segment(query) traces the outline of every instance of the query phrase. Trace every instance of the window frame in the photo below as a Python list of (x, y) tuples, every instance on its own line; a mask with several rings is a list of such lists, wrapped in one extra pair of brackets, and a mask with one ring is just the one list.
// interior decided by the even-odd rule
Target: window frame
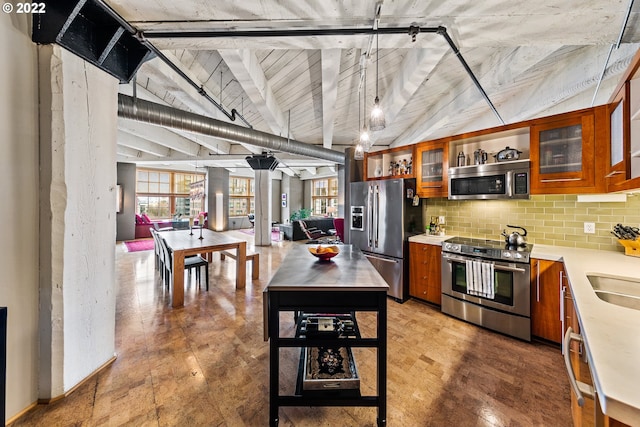
[[(230, 176), (229, 179), (229, 202), (227, 210), (229, 217), (240, 217), (248, 215), (255, 212), (255, 179), (250, 177)], [(241, 212), (238, 212), (236, 202), (244, 203), (244, 207)], [(244, 182), (244, 185), (233, 185), (239, 182)], [(239, 188), (245, 190), (242, 192), (235, 191)]]
[[(149, 168), (136, 168), (136, 214), (142, 215), (144, 212), (153, 220), (157, 220), (172, 219), (175, 215), (179, 213), (186, 217), (194, 212), (186, 212), (185, 209), (191, 209), (190, 183), (198, 182), (206, 179), (206, 174), (202, 173)], [(166, 205), (160, 208), (163, 212), (159, 214), (157, 210), (154, 214), (152, 208), (147, 208), (143, 213), (141, 209), (140, 198), (157, 198), (166, 200)], [(146, 188), (147, 191), (139, 191), (140, 183), (155, 184), (159, 184), (154, 189), (150, 184)], [(150, 181), (151, 174), (158, 174), (158, 181)], [(140, 174), (148, 173), (147, 180), (141, 179)], [(164, 176), (168, 177), (166, 181), (161, 178)], [(179, 184), (184, 188), (178, 188)], [(183, 202), (179, 199), (185, 199)], [(178, 209), (182, 211), (178, 213)]]
[[(337, 177), (327, 177), (325, 178), (320, 178), (311, 180), (311, 201), (312, 215), (328, 215), (327, 208), (330, 207), (337, 209), (338, 205), (338, 192), (339, 194), (338, 185), (339, 185)], [(326, 189), (325, 194), (317, 194), (318, 190)]]

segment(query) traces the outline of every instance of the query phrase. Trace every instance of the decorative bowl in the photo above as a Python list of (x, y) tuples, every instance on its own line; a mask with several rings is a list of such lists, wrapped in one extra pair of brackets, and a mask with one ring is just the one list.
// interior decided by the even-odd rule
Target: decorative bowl
[(334, 245), (330, 246), (325, 246), (317, 245), (319, 246), (309, 247), (308, 249), (310, 253), (318, 258), (322, 261), (327, 261), (339, 254), (339, 247)]

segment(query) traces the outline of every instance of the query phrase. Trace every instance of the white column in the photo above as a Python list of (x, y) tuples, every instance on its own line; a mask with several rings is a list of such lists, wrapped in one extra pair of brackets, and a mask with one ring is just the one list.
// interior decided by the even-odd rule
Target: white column
[(272, 219), (271, 210), (272, 191), (271, 172), (267, 170), (255, 170), (255, 193), (254, 197), (255, 207), (255, 246), (271, 246), (271, 223)]
[(116, 233), (116, 145), (118, 80), (58, 46), (39, 46), (40, 90), (40, 285), (40, 351), (39, 398), (46, 399), (60, 397), (115, 356), (115, 255), (113, 245)]

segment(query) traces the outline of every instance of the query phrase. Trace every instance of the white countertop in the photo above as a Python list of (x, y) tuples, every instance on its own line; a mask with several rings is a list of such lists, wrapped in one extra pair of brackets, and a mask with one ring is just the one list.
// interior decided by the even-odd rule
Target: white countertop
[(564, 262), (581, 326), (581, 333), (586, 343), (587, 355), (592, 371), (594, 384), (604, 413), (618, 420), (633, 426), (640, 426), (640, 311), (617, 306), (603, 301), (597, 297), (587, 277), (591, 274), (601, 274), (626, 277), (640, 278), (640, 258), (628, 256), (617, 252), (558, 247), (534, 244), (531, 257)]
[(421, 234), (409, 237), (409, 242), (413, 242), (425, 244), (437, 245), (441, 245), (444, 240), (454, 237), (456, 236), (451, 235), (447, 235), (441, 236)]

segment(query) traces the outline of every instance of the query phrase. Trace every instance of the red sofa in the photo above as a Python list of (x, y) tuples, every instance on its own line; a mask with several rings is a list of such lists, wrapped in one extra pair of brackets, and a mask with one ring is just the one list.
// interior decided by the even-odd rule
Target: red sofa
[(143, 214), (142, 216), (136, 214), (135, 239), (146, 238), (150, 238), (152, 237), (150, 229), (154, 227), (154, 223), (158, 224), (158, 228), (169, 228), (173, 226), (172, 221), (170, 220), (155, 221), (151, 221), (148, 216)]

